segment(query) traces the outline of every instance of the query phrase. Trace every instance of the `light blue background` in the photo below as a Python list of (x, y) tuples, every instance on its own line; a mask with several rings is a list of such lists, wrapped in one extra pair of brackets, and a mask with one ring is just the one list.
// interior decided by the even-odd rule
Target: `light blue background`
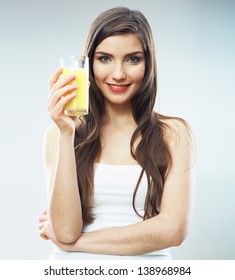
[(46, 192), (42, 162), (42, 134), (50, 122), (46, 109), (46, 104), (48, 93), (48, 79), (59, 65), (59, 56), (81, 52), (89, 26), (96, 16), (105, 9), (117, 6), (125, 6), (141, 10), (149, 20), (155, 37), (157, 55), (159, 96), (156, 107), (161, 113), (183, 117), (190, 122), (197, 144), (197, 169), (195, 207), (192, 227), (189, 236), (182, 246), (172, 250), (175, 259), (235, 259), (235, 199), (234, 158), (235, 128), (234, 121), (235, 89), (234, 83), (235, 63), (235, 1), (184, 0), (114, 1), (39, 0), (6, 1), (0, 0), (0, 93), (1, 97), (0, 124), (1, 135), (0, 156), (0, 259), (47, 259), (51, 248), (50, 243), (39, 238), (37, 227), (39, 213), (46, 207)]

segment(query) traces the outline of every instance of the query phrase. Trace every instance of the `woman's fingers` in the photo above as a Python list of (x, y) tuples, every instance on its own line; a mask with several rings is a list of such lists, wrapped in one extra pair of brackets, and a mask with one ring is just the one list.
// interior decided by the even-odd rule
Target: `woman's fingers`
[(42, 211), (41, 215), (46, 215), (47, 213), (47, 209), (46, 209)]
[(49, 240), (49, 238), (46, 233), (45, 231), (46, 229), (46, 225), (40, 229), (39, 236), (44, 239), (47, 240)]
[(40, 222), (38, 226), (38, 229), (41, 230), (47, 225), (47, 221), (42, 221), (44, 222)]
[(43, 216), (42, 214), (39, 218), (39, 223), (40, 223), (44, 222), (48, 220), (48, 217), (45, 213)]
[(44, 210), (43, 210), (39, 218), (39, 223), (38, 227), (39, 231), (39, 236), (45, 240), (49, 240), (49, 237), (47, 236), (48, 226), (49, 226), (48, 221), (47, 209), (46, 209)]
[(56, 104), (61, 98), (62, 97), (66, 95), (66, 93), (71, 93), (71, 91), (74, 91), (77, 87), (77, 85), (75, 84), (69, 84), (71, 85), (67, 85), (60, 89), (54, 92), (54, 94), (50, 96), (49, 101), (48, 99), (47, 110), (49, 111), (53, 109), (53, 106), (54, 108)]
[(43, 230), (41, 232), (40, 230), (39, 236), (45, 240), (49, 240), (49, 239), (46, 234), (45, 234)]
[(48, 222), (44, 222), (39, 225), (40, 232), (39, 233), (40, 237), (46, 240), (50, 239), (51, 241), (55, 243), (56, 239), (53, 231), (49, 223)]
[(40, 237), (45, 240), (49, 240), (49, 238), (45, 235), (43, 233), (39, 235), (41, 236)]
[(50, 90), (52, 89), (55, 84), (58, 80), (63, 71), (63, 68), (60, 68), (54, 72), (49, 81)]
[(47, 209), (46, 209), (42, 211), (39, 217), (39, 223), (43, 222), (48, 220)]
[(61, 76), (57, 79), (56, 83), (52, 83), (53, 85), (50, 89), (50, 95), (53, 95), (54, 92), (59, 89), (62, 88), (67, 85), (72, 83), (75, 80), (76, 76), (77, 75), (69, 75), (67, 76)]
[(47, 235), (47, 230), (48, 226), (47, 215), (41, 215), (39, 220), (41, 220), (38, 226), (39, 232), (39, 236), (44, 239), (47, 240), (50, 238)]
[(56, 104), (52, 110), (49, 110), (50, 117), (55, 121), (59, 119), (57, 118), (60, 118), (61, 111), (62, 111), (64, 107), (70, 100), (76, 96), (76, 92), (72, 92), (71, 94), (67, 94), (67, 95), (61, 98), (60, 99)]

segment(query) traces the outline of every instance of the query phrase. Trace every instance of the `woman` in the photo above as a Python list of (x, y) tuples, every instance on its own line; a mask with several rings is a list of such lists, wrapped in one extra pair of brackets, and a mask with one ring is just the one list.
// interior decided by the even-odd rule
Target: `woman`
[(186, 237), (190, 222), (192, 209), (194, 149), (189, 127), (183, 119), (163, 116), (153, 111), (157, 89), (155, 52), (151, 29), (145, 17), (138, 11), (132, 11), (126, 8), (115, 8), (103, 12), (92, 24), (85, 47), (85, 53), (90, 59), (90, 113), (77, 121), (65, 115), (63, 109), (66, 103), (74, 97), (73, 85), (69, 84), (75, 77), (60, 78), (63, 68), (56, 71), (50, 81), (50, 95), (48, 103), (48, 112), (55, 124), (46, 131), (44, 145), (46, 175), (49, 193), (49, 203), (48, 210), (44, 211), (40, 217), (40, 236), (45, 239), (49, 239), (56, 245), (50, 258), (59, 259), (99, 259), (103, 258), (158, 259), (171, 259), (169, 247), (180, 245)]

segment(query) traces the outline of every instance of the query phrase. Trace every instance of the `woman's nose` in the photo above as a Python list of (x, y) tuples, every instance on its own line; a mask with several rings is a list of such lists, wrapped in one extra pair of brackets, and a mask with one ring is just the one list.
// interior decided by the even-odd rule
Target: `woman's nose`
[(122, 64), (117, 64), (113, 70), (112, 77), (113, 80), (118, 81), (122, 81), (126, 79), (126, 75)]

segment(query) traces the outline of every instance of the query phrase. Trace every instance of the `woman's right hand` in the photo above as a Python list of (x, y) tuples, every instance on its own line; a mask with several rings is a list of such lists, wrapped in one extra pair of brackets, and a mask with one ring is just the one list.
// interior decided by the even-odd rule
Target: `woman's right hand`
[(68, 101), (75, 97), (76, 93), (75, 91), (78, 86), (74, 84), (70, 84), (76, 77), (73, 75), (62, 77), (63, 68), (59, 68), (52, 76), (49, 82), (50, 88), (50, 92), (47, 104), (47, 109), (50, 117), (55, 123), (59, 129), (61, 134), (68, 136), (73, 135), (76, 125), (75, 120), (71, 117), (64, 115), (64, 107)]

